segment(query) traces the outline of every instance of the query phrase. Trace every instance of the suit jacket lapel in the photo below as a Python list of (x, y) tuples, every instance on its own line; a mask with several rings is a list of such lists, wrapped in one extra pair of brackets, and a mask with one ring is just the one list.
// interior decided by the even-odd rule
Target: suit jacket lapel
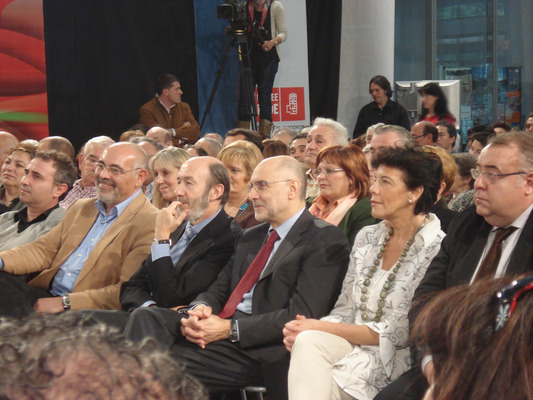
[(528, 271), (533, 267), (530, 264), (533, 251), (531, 240), (533, 239), (533, 211), (529, 216), (513, 251), (510, 259), (506, 273), (508, 275), (514, 275)]
[[(492, 227), (481, 217), (481, 225), (477, 230), (477, 232), (472, 232), (474, 237), (465, 254), (462, 265), (456, 271), (465, 283), (469, 283), (476, 269), (486, 244), (488, 236)], [(464, 237), (468, 238), (468, 235)]]
[(265, 268), (261, 276), (260, 280), (264, 279), (275, 271), (281, 261), (285, 259), (288, 255), (297, 245), (302, 239), (303, 235), (307, 229), (310, 215), (305, 212), (300, 216), (279, 246), (277, 250)]

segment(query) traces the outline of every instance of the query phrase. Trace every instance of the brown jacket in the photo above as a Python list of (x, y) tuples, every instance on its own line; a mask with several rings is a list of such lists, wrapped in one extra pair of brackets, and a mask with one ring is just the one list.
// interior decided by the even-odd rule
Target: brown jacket
[[(72, 309), (120, 309), (119, 292), (121, 283), (128, 280), (139, 267), (150, 252), (150, 246), (153, 238), (157, 210), (141, 192), (119, 216), (91, 251), (82, 268), (73, 289), (73, 293), (69, 295)], [(27, 284), (48, 290), (51, 282), (62, 264), (81, 243), (93, 225), (98, 215), (98, 211), (94, 204), (96, 199), (80, 199), (71, 206), (62, 220), (55, 228), (39, 239), (31, 243), (0, 253), (5, 265), (4, 270), (9, 273), (19, 275), (41, 272)]]
[[(175, 146), (181, 147), (185, 144), (194, 144), (200, 135), (200, 128), (192, 113), (188, 104), (181, 102), (172, 107), (170, 115), (156, 96), (154, 98), (142, 106), (139, 111), (140, 122), (150, 127), (156, 126), (160, 126), (167, 129), (174, 129), (176, 135), (172, 137)], [(189, 122), (191, 125), (183, 126), (184, 122)], [(186, 140), (186, 143), (180, 142), (180, 139)]]

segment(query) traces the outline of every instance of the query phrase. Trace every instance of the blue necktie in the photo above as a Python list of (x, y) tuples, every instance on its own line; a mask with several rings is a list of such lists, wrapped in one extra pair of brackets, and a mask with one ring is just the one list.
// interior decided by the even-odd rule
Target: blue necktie
[(196, 236), (196, 232), (194, 228), (191, 224), (190, 223), (181, 237), (177, 242), (174, 247), (171, 248), (170, 254), (173, 264), (176, 265), (178, 261), (192, 239)]

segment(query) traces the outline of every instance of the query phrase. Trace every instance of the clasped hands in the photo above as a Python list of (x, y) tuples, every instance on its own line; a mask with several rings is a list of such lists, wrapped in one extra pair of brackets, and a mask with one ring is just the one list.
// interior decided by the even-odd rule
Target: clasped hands
[(302, 315), (296, 315), (296, 319), (292, 321), (285, 324), (283, 331), (284, 337), (283, 342), (287, 350), (290, 352), (298, 334), (304, 331), (309, 330), (317, 329), (317, 325), (318, 325), (320, 321), (313, 319), (308, 319)]
[(188, 342), (194, 343), (203, 348), (208, 344), (213, 342), (228, 339), (231, 327), (231, 321), (224, 319), (212, 314), (212, 308), (208, 306), (200, 305), (187, 312), (190, 317), (181, 319), (181, 332)]

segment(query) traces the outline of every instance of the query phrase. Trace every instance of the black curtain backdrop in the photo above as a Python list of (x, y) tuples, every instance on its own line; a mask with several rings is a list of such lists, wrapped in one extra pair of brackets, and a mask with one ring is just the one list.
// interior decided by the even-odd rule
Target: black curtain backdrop
[[(337, 119), (339, 84), (341, 27), (342, 15), (342, 0), (306, 0), (307, 12), (308, 57), (309, 69), (309, 86), (311, 122), (316, 117), (325, 117)], [(290, 39), (290, 26), (289, 31), (289, 41)]]
[(166, 72), (174, 74), (180, 78), (184, 93), (183, 100), (190, 105), (194, 114), (198, 113), (196, 63), (193, 0), (43, 0), (50, 135), (66, 136), (78, 148), (88, 139), (100, 134), (108, 135), (116, 139), (126, 130), (138, 121), (138, 108), (155, 95), (154, 83), (157, 76)]
[[(183, 100), (191, 106), (194, 115), (198, 118), (198, 97), (193, 0), (43, 0), (50, 135), (59, 135), (68, 138), (78, 150), (89, 138), (104, 134), (117, 140), (121, 133), (138, 122), (138, 108), (155, 95), (154, 83), (157, 76), (166, 72), (178, 75), (184, 92)], [(342, 0), (306, 0), (307, 7), (310, 102), (311, 121), (315, 116), (337, 117)], [(288, 25), (290, 41), (290, 30), (299, 28)]]

